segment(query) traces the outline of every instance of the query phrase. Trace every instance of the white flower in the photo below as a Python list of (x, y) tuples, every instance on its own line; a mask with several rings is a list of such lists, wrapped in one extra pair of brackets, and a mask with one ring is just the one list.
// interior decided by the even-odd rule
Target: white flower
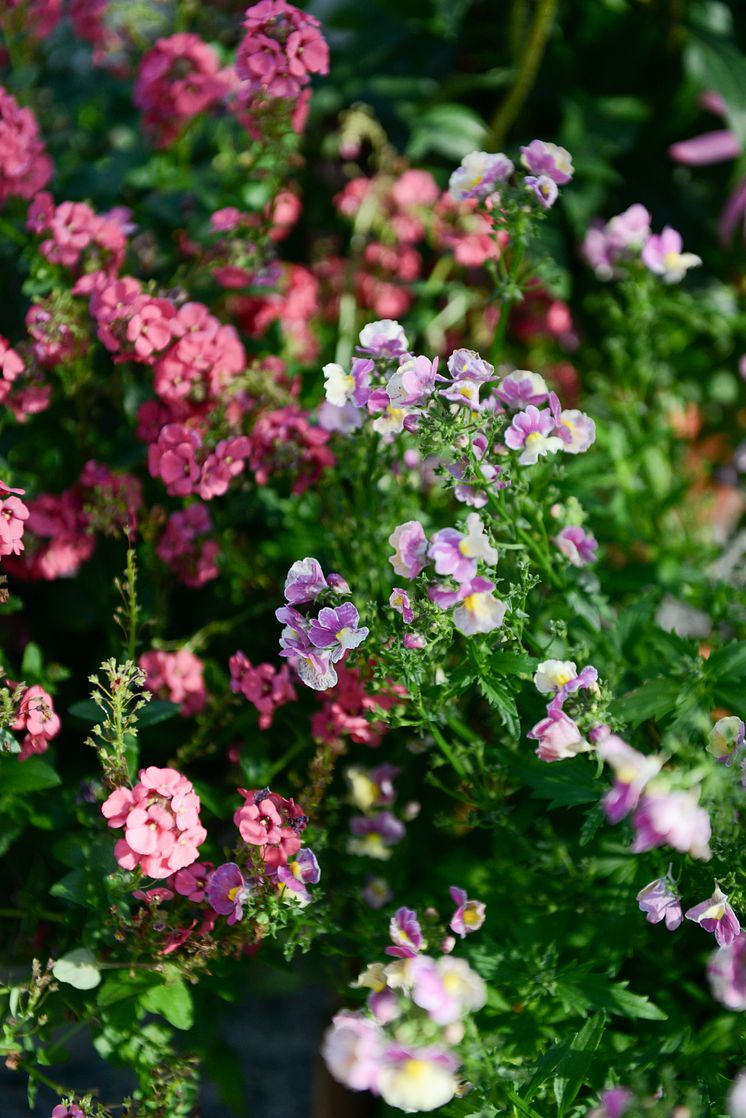
[(480, 633), (488, 633), (498, 628), (502, 625), (507, 608), (506, 604), (494, 597), (490, 591), (469, 594), (454, 611), (453, 620), (455, 628), (464, 635), (468, 636)]
[(351, 399), (355, 390), (355, 379), (345, 371), (343, 367), (336, 363), (329, 363), (322, 368), (325, 380), (325, 395), (328, 402), (337, 407), (344, 407)]
[(558, 690), (577, 676), (577, 668), (574, 662), (550, 659), (539, 664), (534, 677), (534, 683), (538, 691), (542, 694), (549, 694)]
[(462, 555), (468, 558), (481, 559), (490, 566), (495, 566), (498, 561), (498, 551), (491, 546), (478, 513), (471, 513), (466, 519), (467, 533), (457, 546)]
[(412, 1055), (382, 1068), (379, 1075), (378, 1086), (381, 1096), (387, 1104), (409, 1113), (431, 1111), (443, 1106), (453, 1098), (457, 1085), (455, 1077), (449, 1069), (427, 1058), (420, 1058), (414, 1049)]

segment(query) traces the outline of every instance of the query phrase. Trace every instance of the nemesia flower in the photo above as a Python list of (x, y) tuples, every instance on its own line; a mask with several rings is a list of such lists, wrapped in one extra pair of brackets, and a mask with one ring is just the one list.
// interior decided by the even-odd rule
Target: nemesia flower
[(466, 1013), (479, 1010), (486, 1004), (487, 990), (484, 981), (469, 965), (466, 960), (445, 955), (436, 961), (426, 956), (420, 956), (413, 962), (411, 970), (413, 980), (411, 997), (414, 1003), (427, 1012), (433, 1022), (441, 1026), (454, 1023)]
[(634, 1100), (633, 1092), (624, 1087), (614, 1087), (603, 1090), (599, 1097), (599, 1106), (588, 1113), (588, 1118), (622, 1118)]
[(734, 1078), (727, 1096), (727, 1108), (728, 1118), (746, 1118), (746, 1071), (742, 1071)]
[(689, 269), (702, 265), (702, 259), (694, 254), (681, 252), (683, 242), (680, 234), (667, 225), (659, 235), (651, 235), (642, 249), (641, 258), (646, 267), (652, 272), (661, 276), (666, 284), (678, 283), (683, 279)]
[(514, 410), (522, 409), (529, 405), (537, 406), (546, 402), (549, 396), (549, 390), (545, 380), (541, 375), (527, 370), (516, 370), (502, 379), (496, 390), (497, 397), (508, 407)]
[(648, 922), (655, 924), (665, 920), (666, 929), (673, 932), (681, 925), (683, 918), (680, 898), (673, 888), (670, 877), (666, 876), (653, 881), (640, 890), (636, 897), (641, 911), (645, 913)]
[(478, 513), (472, 513), (467, 518), (467, 534), (463, 535), (454, 529), (446, 529), (436, 532), (433, 536), (428, 551), (428, 557), (434, 561), (436, 573), (443, 575), (450, 575), (458, 582), (469, 582), (476, 576), (477, 563), (480, 559), (490, 566), (495, 566), (498, 560), (498, 553), (490, 544)]
[(384, 878), (371, 875), (366, 880), (366, 884), (361, 893), (361, 897), (369, 907), (375, 910), (382, 908), (392, 899), (393, 894), (388, 883)]
[(384, 953), (400, 958), (412, 958), (419, 954), (420, 950), (427, 946), (415, 911), (405, 907), (400, 907), (390, 920), (389, 931), (393, 946), (387, 946)]
[(711, 730), (706, 748), (717, 760), (728, 765), (734, 760), (743, 746), (746, 729), (743, 720), (735, 716), (728, 716), (718, 720)]
[(296, 857), (288, 860), (287, 864), (278, 866), (277, 877), (280, 882), (295, 895), (298, 900), (307, 903), (311, 900), (306, 884), (316, 884), (320, 880), (321, 872), (316, 857), (309, 848), (303, 848)]
[(356, 648), (367, 638), (370, 630), (366, 627), (357, 627), (359, 619), (358, 611), (352, 603), (344, 603), (336, 608), (325, 607), (321, 609), (317, 618), (311, 621), (308, 633), (312, 646), (328, 651), (332, 664), (342, 658), (348, 650)]
[(475, 351), (461, 348), (452, 352), (447, 364), (448, 371), (454, 381), (467, 380), (477, 383), (483, 383), (492, 379), (495, 374), (494, 366), (483, 358)]
[(534, 175), (547, 177), (557, 185), (564, 185), (571, 181), (573, 174), (572, 158), (567, 150), (555, 144), (535, 139), (529, 145), (521, 147), (521, 164)]
[(458, 1059), (451, 1051), (435, 1046), (424, 1048), (392, 1046), (383, 1051), (377, 1082), (377, 1090), (387, 1104), (407, 1112), (425, 1112), (434, 1110), (446, 1104), (454, 1095), (458, 1085), (454, 1074), (459, 1065)]
[(497, 184), (506, 180), (514, 172), (514, 163), (503, 153), (489, 153), (474, 151), (464, 157), (459, 167), (451, 174), (448, 189), (452, 197), (458, 201), (469, 199), (485, 199), (494, 192)]
[(323, 590), (327, 588), (327, 581), (324, 575), (320, 563), (314, 558), (308, 557), (293, 563), (287, 574), (284, 589), (285, 600), (294, 605), (307, 602), (314, 601)]
[(569, 562), (573, 566), (581, 568), (595, 562), (598, 545), (597, 541), (593, 535), (586, 532), (581, 526), (566, 526), (552, 539), (556, 546)]
[(538, 746), (535, 752), (539, 759), (549, 763), (573, 757), (582, 752), (587, 752), (591, 747), (583, 737), (576, 723), (560, 710), (554, 710), (550, 708), (547, 717), (538, 722), (527, 734), (530, 739), (538, 741)]
[(200, 801), (190, 781), (174, 769), (151, 767), (140, 770), (138, 783), (131, 790), (125, 787), (116, 788), (103, 804), (101, 810), (111, 828), (125, 828), (125, 836), (116, 843), (114, 851), (117, 862), (125, 869), (132, 870), (139, 865), (147, 877), (165, 878), (197, 861), (199, 847), (208, 836), (199, 821)]
[(426, 565), (427, 549), (427, 540), (422, 523), (412, 520), (398, 526), (388, 538), (388, 542), (395, 550), (395, 554), (389, 557), (389, 562), (393, 567), (396, 574), (407, 579), (414, 579), (419, 575)]
[(412, 650), (420, 650), (426, 647), (427, 642), (424, 636), (418, 633), (405, 633), (402, 639), (403, 646), (407, 649)]
[(714, 997), (730, 1009), (742, 1011), (746, 1009), (746, 934), (740, 932), (729, 945), (721, 947), (711, 958), (708, 967), (708, 976)]
[(451, 898), (456, 906), (456, 910), (449, 924), (450, 929), (463, 939), (469, 933), (476, 931), (484, 925), (486, 906), (483, 902), (468, 899), (465, 891), (455, 886), (450, 886), (450, 892)]
[(586, 452), (594, 442), (596, 434), (594, 421), (584, 413), (576, 409), (562, 410), (555, 393), (550, 393), (549, 399), (550, 407), (555, 423), (555, 433), (563, 442), (562, 450), (566, 453), (577, 454)]
[(714, 933), (716, 939), (720, 947), (729, 947), (740, 933), (740, 924), (734, 910), (728, 903), (727, 895), (723, 894), (717, 884), (710, 899), (695, 906), (686, 911), (685, 918), (697, 923), (706, 931)]
[(525, 176), (524, 183), (525, 188), (531, 192), (544, 209), (548, 209), (552, 207), (557, 199), (558, 195), (558, 188), (554, 180), (545, 175), (539, 176)]
[(635, 837), (631, 848), (634, 853), (644, 852), (664, 844), (703, 860), (709, 860), (711, 856), (709, 841), (711, 834), (711, 824), (707, 811), (699, 806), (696, 792), (673, 791), (665, 793), (645, 794), (633, 818)]
[(513, 450), (522, 450), (517, 462), (523, 465), (534, 465), (540, 457), (564, 449), (563, 440), (554, 434), (555, 425), (550, 409), (539, 410), (534, 406), (529, 404), (526, 409), (516, 414), (504, 436), (506, 445)]
[(405, 624), (410, 624), (414, 618), (414, 613), (408, 593), (401, 588), (394, 588), (389, 599), (389, 605), (402, 615), (403, 620)]
[(386, 385), (386, 392), (393, 408), (408, 407), (422, 405), (427, 400), (434, 390), (437, 374), (438, 358), (431, 360), (425, 356), (415, 356), (407, 359), (399, 366)]
[(329, 1071), (334, 1078), (348, 1088), (355, 1091), (370, 1090), (377, 1093), (381, 1054), (385, 1043), (384, 1035), (376, 1022), (363, 1014), (344, 1011), (334, 1017), (324, 1036), (321, 1053)]
[(494, 631), (502, 625), (507, 608), (506, 604), (493, 596), (491, 591), (495, 589), (495, 584), (487, 578), (477, 577), (470, 581), (462, 583), (456, 591), (436, 584), (428, 589), (428, 597), (443, 609), (447, 609), (455, 605), (453, 620), (454, 626), (458, 631), (467, 636)]
[(347, 849), (350, 854), (370, 857), (382, 861), (388, 861), (392, 855), (392, 848), (402, 840), (406, 832), (405, 825), (390, 812), (382, 811), (373, 816), (357, 816), (350, 819), (349, 828), (354, 838), (348, 840)]
[(390, 319), (384, 319), (367, 324), (361, 331), (359, 337), (359, 349), (374, 358), (398, 358), (407, 353), (408, 349), (408, 340), (401, 325), (397, 321)]
[(207, 881), (206, 892), (206, 898), (211, 907), (218, 913), (228, 917), (227, 922), (230, 926), (243, 919), (243, 907), (247, 900), (250, 892), (250, 888), (239, 867), (234, 863), (226, 863), (216, 868), (210, 875)]
[(353, 358), (349, 375), (338, 363), (329, 363), (322, 368), (325, 380), (325, 396), (328, 403), (340, 408), (352, 403), (358, 406), (366, 405), (370, 392), (370, 376), (374, 368), (373, 361)]
[(560, 690), (569, 682), (577, 677), (577, 668), (575, 663), (570, 661), (563, 661), (551, 659), (539, 664), (535, 673), (533, 681), (536, 688), (540, 694), (552, 694)]
[(349, 767), (345, 774), (349, 784), (352, 802), (362, 811), (367, 813), (373, 808), (389, 806), (396, 800), (396, 793), (393, 782), (400, 772), (398, 767), (389, 763), (384, 763), (369, 770), (354, 766)]
[(660, 771), (664, 760), (656, 755), (646, 756), (635, 750), (615, 734), (607, 734), (597, 745), (598, 756), (614, 769), (615, 781), (613, 788), (605, 794), (602, 802), (607, 821), (614, 825), (636, 808), (646, 784)]

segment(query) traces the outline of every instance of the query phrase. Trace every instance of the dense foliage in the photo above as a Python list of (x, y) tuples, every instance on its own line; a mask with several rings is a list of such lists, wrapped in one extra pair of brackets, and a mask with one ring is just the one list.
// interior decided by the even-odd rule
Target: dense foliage
[[(746, 61), (738, 49), (739, 5), (576, 2), (319, 4), (303, 10), (279, 0), (252, 5), (63, 0), (4, 0), (0, 65), (0, 562), (3, 618), (0, 723), (2, 1041), (6, 1069), (28, 1081), (29, 1106), (57, 1118), (199, 1115), (200, 1077), (214, 1081), (237, 1116), (255, 1112), (220, 1036), (222, 1012), (268, 960), (279, 982), (303, 982), (305, 954), (339, 1007), (317, 1044), (333, 1080), (377, 1099), (381, 1114), (438, 1110), (455, 1118), (746, 1115), (744, 906), (746, 599), (743, 252)], [(66, 1044), (82, 1031), (100, 1059), (128, 1069), (137, 1085), (126, 1099), (74, 1094), (65, 1073)]]

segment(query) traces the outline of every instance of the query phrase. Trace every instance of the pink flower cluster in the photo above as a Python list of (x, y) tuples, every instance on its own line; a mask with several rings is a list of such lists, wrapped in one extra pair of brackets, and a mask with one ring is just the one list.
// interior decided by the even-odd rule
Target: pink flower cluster
[(271, 727), (275, 709), (297, 699), (297, 695), (291, 681), (290, 670), (286, 663), (279, 670), (273, 665), (267, 662), (253, 666), (244, 652), (239, 650), (229, 660), (231, 679), (231, 690), (237, 694), (241, 694), (255, 707), (259, 714), (259, 727), (262, 731)]
[(21, 108), (16, 100), (4, 87), (0, 86), (0, 206), (10, 197), (31, 198), (46, 186), (53, 173), (53, 166), (39, 135), (37, 120), (29, 108)]
[(124, 837), (116, 842), (114, 851), (117, 862), (125, 869), (132, 870), (139, 866), (146, 876), (161, 879), (189, 866), (197, 860), (200, 846), (208, 835), (199, 822), (200, 801), (190, 781), (174, 769), (151, 767), (139, 771), (139, 780), (133, 789), (116, 788), (100, 808), (110, 828), (125, 828)]
[(157, 555), (179, 578), (188, 587), (197, 588), (218, 577), (219, 571), (217, 564), (219, 545), (217, 540), (208, 536), (214, 527), (209, 511), (204, 504), (198, 502), (171, 514), (156, 549)]
[(283, 0), (261, 0), (247, 10), (244, 24), (245, 34), (239, 45), (236, 58), (236, 71), (242, 83), (238, 89), (239, 98), (246, 108), (265, 98), (293, 101), (299, 98), (310, 82), (311, 74), (327, 74), (329, 66), (329, 51), (316, 18)]
[(33, 685), (24, 691), (12, 726), (13, 730), (24, 734), (21, 744), (19, 760), (25, 760), (32, 755), (46, 753), (50, 741), (59, 733), (61, 726), (60, 720), (54, 709), (52, 698), (40, 685)]
[(307, 825), (307, 818), (300, 807), (291, 799), (283, 797), (269, 789), (255, 790), (238, 789), (245, 802), (234, 814), (234, 821), (244, 842), (260, 848), (261, 856), (268, 871), (276, 871), (283, 866), (300, 850), (301, 844), (300, 836)]
[(181, 714), (186, 718), (201, 712), (205, 708), (207, 697), (203, 676), (204, 664), (194, 653), (182, 648), (178, 652), (151, 651), (142, 654), (139, 660), (139, 666), (146, 674), (146, 687), (156, 696), (179, 705)]
[(126, 234), (131, 229), (128, 210), (115, 210), (105, 214), (96, 214), (90, 206), (82, 202), (65, 201), (56, 206), (48, 193), (37, 194), (29, 209), (27, 225), (30, 231), (38, 235), (48, 234), (40, 245), (41, 254), (51, 262), (74, 270), (100, 271), (113, 274), (119, 269), (123, 260), (127, 243)]
[(210, 108), (225, 96), (230, 83), (220, 69), (220, 63), (215, 51), (196, 34), (182, 32), (158, 40), (142, 59), (133, 95), (135, 105), (142, 111), (145, 127), (153, 132), (160, 147), (164, 147), (174, 140), (192, 119)]
[(14, 559), (9, 567), (16, 576), (32, 580), (49, 580), (74, 576), (82, 564), (90, 558), (95, 549), (95, 538), (89, 531), (89, 521), (83, 509), (84, 492), (79, 485), (58, 495), (41, 494), (28, 502), (29, 515), (26, 524), (25, 552), (22, 559)]
[(25, 491), (21, 489), (13, 489), (0, 481), (0, 557), (11, 555), (19, 555), (24, 549), (23, 537), (26, 525), (30, 515), (28, 507), (19, 498), (24, 495)]

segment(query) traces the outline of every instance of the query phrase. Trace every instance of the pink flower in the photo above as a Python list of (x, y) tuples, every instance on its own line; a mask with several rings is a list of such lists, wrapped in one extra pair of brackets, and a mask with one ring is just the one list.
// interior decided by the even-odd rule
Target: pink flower
[(597, 749), (599, 757), (611, 766), (615, 775), (614, 787), (604, 795), (602, 803), (604, 812), (609, 823), (615, 824), (637, 807), (644, 789), (649, 781), (659, 772), (662, 766), (662, 759), (656, 755), (646, 756), (635, 750), (617, 735), (605, 733), (598, 742)]
[(157, 556), (172, 569), (187, 587), (200, 587), (218, 576), (219, 571), (216, 561), (219, 550), (218, 540), (202, 538), (212, 530), (213, 526), (209, 511), (203, 503), (195, 503), (183, 510), (172, 513), (156, 549)]
[(16, 713), (16, 717), (12, 725), (13, 730), (26, 733), (21, 744), (19, 760), (23, 761), (35, 754), (47, 752), (49, 741), (59, 733), (61, 726), (60, 720), (54, 709), (52, 697), (40, 685), (33, 685), (25, 690)]
[(569, 526), (564, 528), (554, 537), (553, 541), (563, 555), (567, 558), (571, 565), (581, 568), (595, 562), (598, 545), (592, 534), (586, 533), (581, 526)]
[(539, 743), (536, 752), (538, 758), (549, 763), (573, 757), (582, 752), (588, 751), (590, 747), (582, 736), (576, 723), (561, 711), (550, 710), (547, 717), (539, 722), (526, 735)]
[(394, 588), (389, 599), (389, 605), (403, 616), (402, 618), (405, 624), (410, 624), (414, 618), (414, 614), (408, 593), (401, 588)]
[(426, 566), (427, 542), (423, 526), (419, 521), (409, 521), (398, 526), (388, 538), (388, 542), (395, 550), (395, 554), (388, 558), (397, 575), (410, 579), (416, 578)]
[(162, 428), (155, 443), (148, 447), (148, 466), (151, 477), (160, 477), (165, 483), (167, 492), (173, 496), (187, 496), (194, 491), (200, 472), (197, 460), (197, 456), (202, 444), (201, 438), (195, 430), (176, 423), (171, 423)]
[(571, 181), (573, 174), (572, 158), (567, 150), (557, 145), (539, 140), (533, 140), (529, 145), (521, 147), (521, 163), (532, 175), (548, 177), (551, 181), (558, 185), (563, 185)]
[(331, 1025), (325, 1034), (321, 1052), (330, 1073), (336, 1080), (352, 1090), (370, 1090), (376, 1093), (381, 1059), (385, 1038), (377, 1022), (363, 1014), (344, 1011), (334, 1017)]
[(301, 848), (300, 834), (305, 827), (307, 820), (301, 809), (294, 802), (266, 789), (258, 791), (239, 789), (239, 793), (244, 797), (244, 805), (235, 812), (234, 821), (244, 841), (249, 844), (260, 847), (263, 859), (270, 872), (287, 863)]
[(746, 934), (739, 933), (729, 945), (723, 947), (713, 955), (708, 966), (708, 976), (714, 997), (728, 1008), (741, 1011), (746, 1010)]
[(671, 878), (667, 876), (650, 882), (636, 896), (640, 909), (646, 913), (647, 922), (657, 924), (664, 920), (667, 930), (674, 931), (681, 925), (683, 918), (680, 897), (673, 888)]
[(538, 410), (534, 405), (528, 405), (526, 409), (516, 414), (505, 434), (505, 443), (511, 450), (522, 450), (517, 462), (523, 465), (534, 465), (540, 457), (563, 449), (563, 441), (555, 433), (555, 421), (549, 409)]
[(12, 492), (0, 481), (0, 557), (7, 555), (18, 555), (24, 550), (23, 537), (26, 525), (30, 515), (28, 507), (16, 495), (4, 496), (2, 494)]
[(245, 461), (251, 455), (251, 442), (246, 436), (241, 436), (230, 439), (221, 440), (203, 464), (199, 484), (199, 494), (204, 501), (225, 493), (233, 479), (243, 472)]
[(142, 654), (139, 660), (139, 666), (146, 674), (146, 686), (157, 695), (179, 705), (181, 714), (186, 718), (203, 711), (207, 701), (207, 694), (203, 679), (204, 664), (196, 655), (185, 649), (173, 653), (160, 651), (153, 651)]
[(696, 793), (676, 791), (667, 793), (645, 794), (633, 818), (635, 837), (631, 850), (636, 854), (666, 844), (684, 853), (689, 853), (694, 857), (707, 861), (711, 856), (709, 842), (711, 835), (711, 826), (708, 813), (698, 805)]
[(231, 690), (235, 693), (240, 693), (253, 704), (259, 713), (259, 729), (266, 730), (271, 726), (274, 712), (277, 708), (297, 699), (296, 693), (291, 681), (290, 670), (285, 663), (279, 670), (269, 663), (263, 663), (254, 667), (242, 651), (238, 651), (230, 658)]
[(132, 870), (139, 865), (147, 876), (163, 879), (197, 861), (199, 847), (208, 836), (199, 821), (200, 801), (189, 781), (174, 769), (150, 767), (139, 771), (139, 781), (132, 790), (121, 788), (114, 791), (102, 805), (102, 813), (112, 828), (125, 828), (125, 834), (115, 845), (115, 858), (124, 869)]
[(414, 958), (420, 950), (427, 946), (423, 936), (416, 912), (405, 907), (400, 907), (390, 919), (390, 935), (393, 945), (385, 949), (386, 954), (401, 958)]
[(182, 32), (158, 40), (142, 59), (134, 91), (134, 103), (143, 113), (145, 126), (155, 134), (159, 146), (164, 147), (174, 140), (182, 130), (194, 117), (210, 108), (227, 93), (229, 84), (225, 75), (221, 73), (219, 60), (214, 50), (195, 34)]
[(651, 235), (643, 247), (641, 257), (644, 264), (650, 271), (661, 276), (666, 284), (679, 283), (690, 268), (703, 264), (701, 258), (691, 253), (682, 253), (682, 238), (678, 232), (667, 225), (659, 235)]

